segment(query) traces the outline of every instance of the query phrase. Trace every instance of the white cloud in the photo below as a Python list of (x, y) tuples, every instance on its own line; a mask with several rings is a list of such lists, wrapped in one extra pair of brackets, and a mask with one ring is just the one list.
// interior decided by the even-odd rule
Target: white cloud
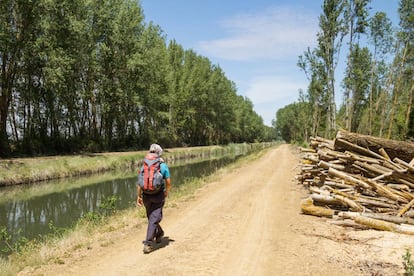
[(306, 84), (298, 83), (297, 81), (289, 79), (284, 77), (276, 76), (258, 76), (260, 77), (255, 77), (251, 80), (245, 93), (245, 95), (255, 103), (258, 104), (272, 102), (285, 102), (287, 101), (292, 102), (298, 99), (298, 89), (306, 86)]
[(283, 59), (294, 56), (296, 57), (314, 42), (317, 29), (317, 16), (309, 13), (300, 8), (294, 7), (272, 7), (259, 13), (245, 14), (241, 14), (225, 19), (221, 23), (228, 36), (214, 40), (202, 41), (198, 43), (198, 48), (209, 56), (214, 56), (218, 58), (230, 60), (242, 60), (273, 59)]
[(263, 119), (265, 124), (271, 125), (271, 120), (275, 118), (276, 111), (280, 108), (282, 108), (287, 105), (298, 101), (299, 91), (300, 88), (305, 88), (307, 84), (300, 82), (303, 80), (297, 80), (282, 76), (258, 76), (251, 79), (244, 94), (253, 102), (256, 111)]
[(304, 75), (296, 65), (299, 55), (306, 51), (307, 47), (314, 47), (318, 25), (318, 15), (309, 10), (293, 6), (271, 7), (259, 12), (239, 14), (227, 18), (220, 22), (225, 34), (219, 39), (202, 41), (197, 44), (196, 50), (222, 64), (228, 65), (227, 69), (231, 69), (231, 75), (236, 78), (238, 87), (244, 87), (239, 92), (249, 98), (254, 105), (254, 109), (263, 119), (265, 124), (270, 126), (278, 109), (298, 100), (298, 90), (307, 86)]

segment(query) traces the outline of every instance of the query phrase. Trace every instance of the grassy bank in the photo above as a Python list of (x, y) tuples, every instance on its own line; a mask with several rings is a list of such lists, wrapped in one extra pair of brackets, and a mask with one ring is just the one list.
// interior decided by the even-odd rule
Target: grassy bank
[[(143, 208), (131, 208), (123, 211), (116, 211), (112, 216), (91, 216), (81, 219), (73, 229), (62, 231), (57, 230), (54, 234), (50, 235), (41, 241), (33, 242), (27, 245), (21, 252), (13, 254), (6, 260), (0, 258), (0, 267), (1, 275), (15, 275), (20, 271), (24, 270), (25, 273), (30, 274), (34, 272), (35, 268), (48, 263), (54, 263), (61, 264), (81, 252), (109, 246), (115, 243), (126, 235), (136, 235), (137, 229), (146, 226), (146, 220)], [(174, 188), (166, 204), (166, 208), (175, 208), (184, 202), (192, 199), (196, 191), (206, 183), (219, 179), (229, 172), (245, 164), (253, 161), (264, 154), (265, 149), (254, 154), (243, 157), (234, 163), (222, 168), (212, 175), (202, 179), (192, 180)], [(137, 244), (138, 244), (141, 237), (137, 237)]]
[[(134, 152), (119, 152), (65, 156), (42, 157), (32, 158), (4, 159), (0, 160), (0, 186), (30, 183), (47, 180), (76, 176), (91, 174), (107, 171), (112, 171), (122, 169), (135, 169), (144, 156), (147, 151), (138, 151)], [(173, 161), (183, 159), (188, 159), (215, 154), (221, 154), (245, 150), (254, 150), (273, 145), (270, 143), (260, 143), (256, 144), (233, 144), (226, 146), (214, 146), (166, 149), (163, 157), (169, 161)]]
[(0, 160), (0, 185), (5, 186), (7, 185), (22, 184), (74, 176), (84, 175), (119, 169), (123, 167), (129, 166), (135, 161), (143, 158), (145, 152), (128, 152), (124, 153), (118, 153), (96, 154), (84, 155), (64, 156), (44, 157)]

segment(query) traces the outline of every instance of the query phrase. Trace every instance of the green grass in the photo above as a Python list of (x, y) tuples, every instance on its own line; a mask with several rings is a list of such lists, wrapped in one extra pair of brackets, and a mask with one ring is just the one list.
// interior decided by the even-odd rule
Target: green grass
[(44, 180), (62, 178), (66, 177), (90, 174), (123, 168), (131, 167), (133, 163), (143, 158), (145, 152), (130, 152), (132, 153), (114, 154), (92, 155), (62, 156), (35, 158), (0, 160), (0, 178), (2, 183), (7, 185), (34, 182)]
[(405, 276), (414, 276), (414, 262), (412, 259), (411, 251), (408, 249), (407, 248), (404, 256), (403, 254), (403, 264), (405, 272), (404, 273)]

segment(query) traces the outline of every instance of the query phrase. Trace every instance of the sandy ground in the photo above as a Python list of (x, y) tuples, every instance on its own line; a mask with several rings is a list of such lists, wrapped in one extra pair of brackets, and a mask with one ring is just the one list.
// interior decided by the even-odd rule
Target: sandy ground
[(141, 242), (145, 236), (146, 228), (144, 224), (122, 233), (112, 232), (113, 242), (109, 242), (104, 246), (95, 246), (67, 257), (62, 264), (53, 264), (30, 270), (23, 274), (50, 275), (403, 275), (402, 258), (406, 247), (414, 249), (414, 237), (410, 236), (372, 230), (357, 230), (334, 225), (327, 219), (300, 214), (300, 201), (307, 196), (306, 190), (294, 181), (299, 160), (299, 154), (289, 145), (282, 145), (268, 151), (261, 159), (233, 170), (217, 181), (209, 183), (199, 190), (191, 200), (179, 204), (175, 207), (165, 209), (162, 225), (165, 231), (166, 236), (153, 253), (143, 255)]

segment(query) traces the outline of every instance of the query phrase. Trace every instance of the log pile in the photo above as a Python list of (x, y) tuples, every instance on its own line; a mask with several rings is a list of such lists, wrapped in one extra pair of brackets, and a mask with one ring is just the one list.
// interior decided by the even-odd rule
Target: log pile
[(370, 228), (414, 235), (414, 143), (396, 141), (352, 133), (339, 130), (334, 140), (329, 140), (318, 137), (311, 138), (311, 149), (301, 149), (302, 157), (301, 171), (296, 179), (309, 190), (310, 196), (302, 201), (301, 207), (304, 214), (333, 218), (332, 223), (365, 229)]

